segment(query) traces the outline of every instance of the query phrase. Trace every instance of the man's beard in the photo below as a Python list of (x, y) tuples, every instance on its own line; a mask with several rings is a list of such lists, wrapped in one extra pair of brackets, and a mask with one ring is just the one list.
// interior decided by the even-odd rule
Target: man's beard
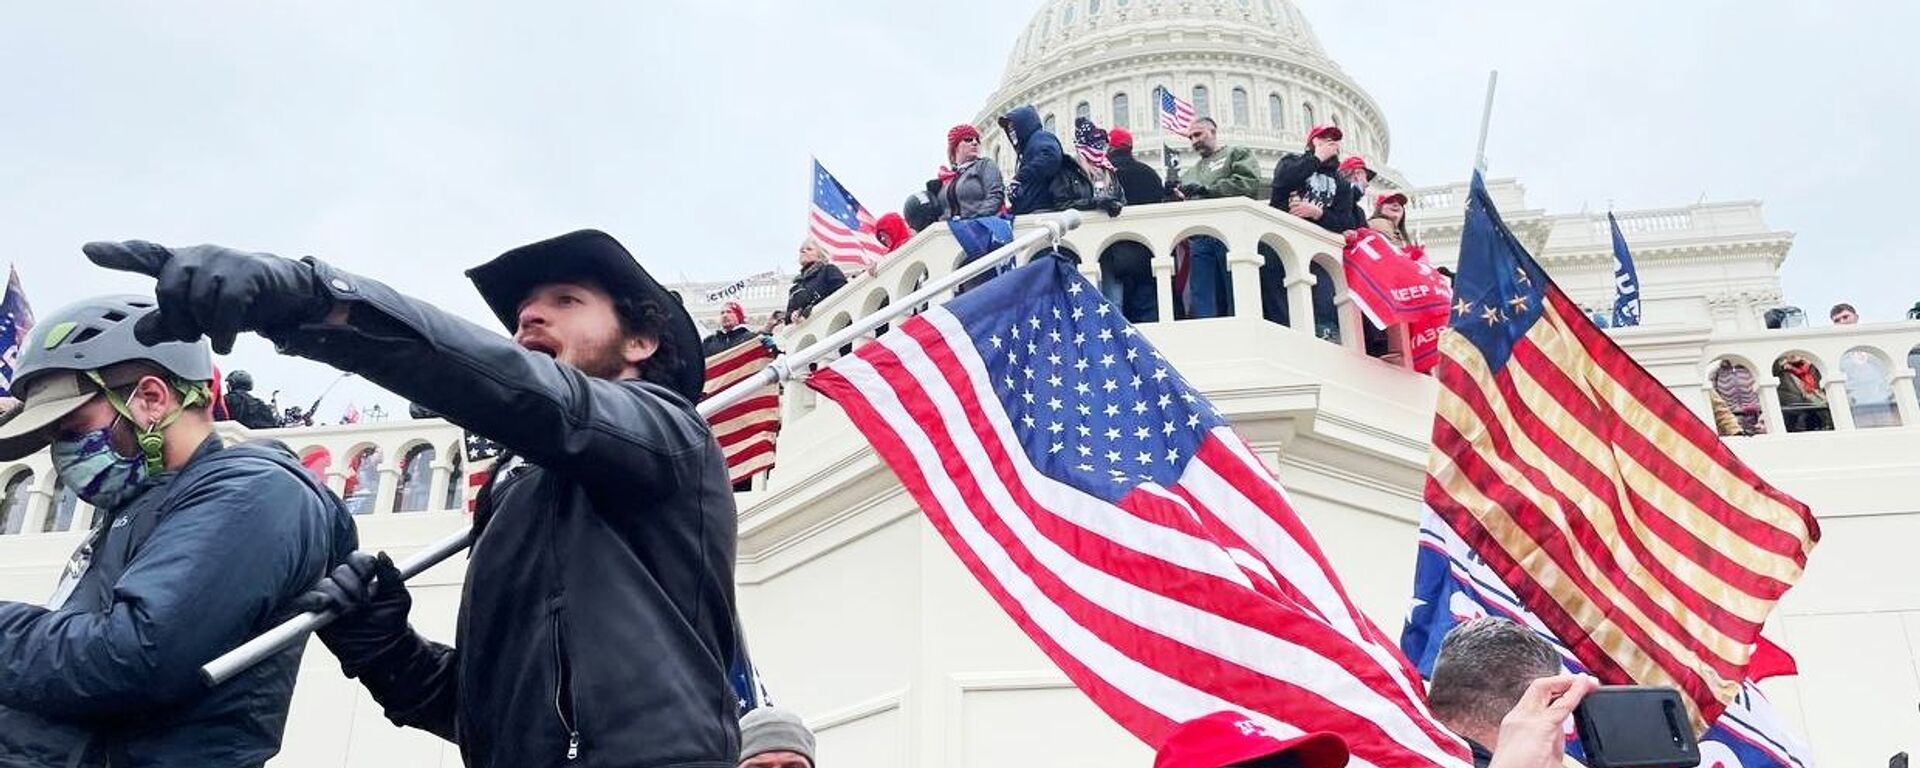
[(573, 365), (587, 375), (597, 378), (609, 380), (619, 380), (629, 365), (622, 354), (623, 341), (616, 338), (579, 347)]

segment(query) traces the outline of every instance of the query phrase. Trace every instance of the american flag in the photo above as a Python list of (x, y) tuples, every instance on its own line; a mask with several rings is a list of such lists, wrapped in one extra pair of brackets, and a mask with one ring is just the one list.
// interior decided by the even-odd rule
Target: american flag
[(1064, 259), (1044, 258), (919, 315), (811, 376), (810, 385), (839, 402), (974, 576), (1029, 637), (1110, 717), (1152, 746), (1180, 722), (1225, 709), (1244, 711), (1281, 738), (1321, 730), (1340, 732), (1352, 747), (1355, 766), (1468, 766), (1465, 745), (1435, 722), (1423, 704), (1420, 679), (1395, 646), (1354, 605), (1269, 469), (1208, 402)]
[(1763, 481), (1722, 443), (1714, 431), (1592, 324), (1505, 228), (1477, 172), (1471, 187), (1450, 329), (1440, 339), (1439, 391), (1425, 500), (1512, 587), (1522, 600), (1602, 681), (1678, 687), (1700, 731), (1738, 694), (1761, 626), (1777, 600), (1799, 577), (1820, 530), (1806, 506)]
[[(713, 433), (725, 455), (731, 482), (737, 483), (772, 467), (774, 456), (774, 443), (780, 424), (778, 383), (769, 383), (747, 399), (723, 409), (709, 417)], [(777, 350), (769, 339), (757, 337), (707, 358), (704, 397), (708, 397), (765, 369), (776, 358)]]
[(1196, 116), (1192, 104), (1175, 96), (1168, 90), (1162, 88), (1157, 90), (1158, 96), (1158, 109), (1161, 127), (1165, 130), (1185, 136)]
[(885, 254), (885, 249), (874, 235), (875, 219), (816, 159), (813, 164), (812, 204), (809, 219), (809, 232), (823, 247), (832, 264), (863, 268), (875, 262)]
[(491, 440), (469, 431), (464, 434), (463, 447), (467, 489), (465, 507), (469, 514), (474, 513), (479, 491), (486, 483), (493, 465), (501, 453), (501, 446)]
[(0, 397), (9, 397), (11, 384), (19, 352), (34, 324), (33, 314), (24, 294), (16, 268), (10, 268), (10, 275), (5, 291), (4, 300), (0, 300)]
[(1088, 117), (1077, 117), (1075, 121), (1074, 142), (1075, 148), (1079, 156), (1092, 166), (1110, 171), (1116, 170), (1108, 155), (1109, 146), (1108, 133), (1094, 124)]

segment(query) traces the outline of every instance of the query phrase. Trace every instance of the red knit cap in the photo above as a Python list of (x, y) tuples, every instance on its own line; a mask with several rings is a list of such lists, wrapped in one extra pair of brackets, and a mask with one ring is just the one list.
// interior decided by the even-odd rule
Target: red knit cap
[(961, 141), (969, 139), (980, 139), (980, 132), (972, 124), (959, 124), (950, 129), (947, 135), (947, 155), (949, 163), (954, 162), (955, 150), (957, 146)]
[(1121, 127), (1115, 127), (1110, 130), (1108, 136), (1110, 146), (1114, 148), (1121, 148), (1130, 149), (1134, 147), (1134, 140), (1130, 132)]

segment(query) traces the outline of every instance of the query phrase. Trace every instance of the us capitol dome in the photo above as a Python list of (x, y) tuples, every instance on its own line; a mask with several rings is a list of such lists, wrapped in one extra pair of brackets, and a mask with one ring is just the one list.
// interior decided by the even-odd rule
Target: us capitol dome
[(1000, 85), (974, 120), (987, 138), (985, 150), (1006, 168), (1015, 154), (995, 124), (997, 117), (1018, 106), (1032, 104), (1064, 142), (1070, 142), (1075, 117), (1087, 116), (1103, 128), (1125, 127), (1135, 135), (1137, 157), (1158, 167), (1163, 144), (1190, 155), (1188, 140), (1160, 128), (1156, 94), (1162, 88), (1192, 103), (1198, 116), (1210, 116), (1219, 124), (1222, 143), (1253, 148), (1266, 174), (1283, 154), (1303, 149), (1307, 127), (1322, 122), (1339, 125), (1345, 134), (1344, 153), (1362, 155), (1395, 186), (1405, 186), (1390, 165), (1391, 134), (1381, 107), (1329, 57), (1303, 14), (1288, 0), (1050, 0), (1038, 10), (1012, 48)]

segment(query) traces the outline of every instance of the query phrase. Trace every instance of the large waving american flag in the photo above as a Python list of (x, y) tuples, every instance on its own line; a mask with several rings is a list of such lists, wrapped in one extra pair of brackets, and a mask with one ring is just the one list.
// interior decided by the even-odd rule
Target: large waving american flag
[(1820, 531), (1807, 507), (1763, 481), (1722, 443), (1716, 433), (1586, 318), (1506, 229), (1476, 172), (1470, 192), (1450, 329), (1441, 338), (1440, 384), (1426, 492), (1427, 504), (1483, 558), (1587, 668), (1606, 682), (1678, 687), (1699, 731), (1712, 722), (1740, 689), (1761, 626), (1780, 596), (1797, 580)]
[(829, 260), (832, 264), (864, 268), (885, 255), (886, 250), (874, 235), (877, 220), (816, 159), (813, 164), (812, 191), (808, 233), (824, 247)]
[[(738, 483), (772, 467), (774, 456), (774, 443), (779, 427), (779, 384), (769, 383), (749, 397), (712, 415), (709, 419), (714, 436), (723, 449), (731, 482)], [(767, 367), (777, 356), (777, 350), (767, 337), (756, 338), (711, 356), (706, 359), (706, 379), (702, 398), (708, 397), (758, 373)]]
[(1421, 680), (1397, 649), (1355, 606), (1268, 468), (1207, 401), (1090, 284), (1061, 259), (1043, 258), (911, 319), (812, 376), (809, 384), (841, 404), (972, 574), (1025, 633), (1106, 713), (1149, 745), (1158, 745), (1175, 724), (1219, 710), (1240, 710), (1281, 737), (1331, 730), (1348, 740), (1356, 766), (1444, 766), (1468, 766), (1464, 744), (1438, 725), (1424, 706)]

